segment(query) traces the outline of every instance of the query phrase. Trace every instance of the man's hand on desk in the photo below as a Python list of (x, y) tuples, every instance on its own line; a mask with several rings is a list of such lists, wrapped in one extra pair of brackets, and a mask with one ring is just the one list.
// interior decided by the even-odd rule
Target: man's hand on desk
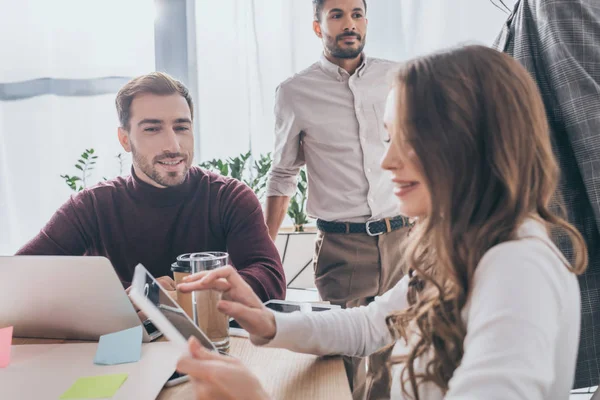
[[(177, 301), (177, 297), (176, 286), (175, 281), (171, 277), (167, 276), (163, 276), (155, 279), (165, 291), (166, 290), (168, 295), (174, 300)], [(147, 318), (144, 313), (140, 311), (138, 307), (132, 302), (135, 310), (138, 314), (138, 316), (143, 323)], [(126, 294), (127, 292), (128, 296), (131, 289), (131, 285), (126, 290)]]
[(174, 291), (176, 290), (176, 286), (175, 282), (171, 277), (167, 276), (163, 276), (155, 279), (160, 284), (162, 288), (169, 292)]
[(178, 287), (180, 291), (185, 293), (194, 291), (211, 289), (223, 292), (223, 299), (217, 305), (219, 311), (232, 317), (250, 334), (268, 340), (272, 340), (276, 333), (275, 317), (271, 311), (265, 307), (257, 295), (232, 266), (228, 266), (209, 271), (205, 271), (187, 276)]
[(205, 350), (192, 335), (189, 342), (190, 356), (185, 356), (180, 359), (177, 365), (177, 370), (181, 373), (189, 375), (194, 389), (196, 400), (210, 399), (219, 400), (266, 400), (270, 399), (269, 395), (265, 392), (256, 376), (250, 371), (238, 360), (234, 358)]

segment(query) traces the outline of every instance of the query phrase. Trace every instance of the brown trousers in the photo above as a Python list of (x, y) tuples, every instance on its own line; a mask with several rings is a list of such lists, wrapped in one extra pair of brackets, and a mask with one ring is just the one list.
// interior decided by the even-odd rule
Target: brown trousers
[[(403, 228), (374, 238), (364, 234), (343, 234), (318, 232), (315, 248), (314, 266), (316, 286), (322, 299), (343, 307), (355, 307), (369, 304), (375, 297), (384, 293), (393, 287), (404, 275), (405, 269), (401, 264), (400, 244), (407, 236), (408, 228)], [(389, 351), (369, 356), (367, 373), (364, 358), (344, 357), (344, 361), (354, 400), (372, 400), (389, 398), (389, 380), (380, 377), (387, 374), (378, 374), (388, 361)]]

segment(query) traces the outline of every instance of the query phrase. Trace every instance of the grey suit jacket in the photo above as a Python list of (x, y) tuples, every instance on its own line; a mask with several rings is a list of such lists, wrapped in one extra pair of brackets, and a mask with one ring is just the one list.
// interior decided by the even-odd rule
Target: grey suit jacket
[[(568, 218), (583, 234), (589, 248), (589, 270), (579, 279), (582, 298), (582, 319), (580, 343), (574, 387), (578, 388), (598, 385), (600, 376), (600, 163), (600, 0), (519, 0), (515, 6), (494, 46), (514, 57), (524, 65), (537, 82), (543, 97), (550, 124), (554, 149), (560, 164), (562, 176), (560, 188), (567, 210)], [(566, 237), (559, 236), (554, 239), (567, 258), (573, 255)]]

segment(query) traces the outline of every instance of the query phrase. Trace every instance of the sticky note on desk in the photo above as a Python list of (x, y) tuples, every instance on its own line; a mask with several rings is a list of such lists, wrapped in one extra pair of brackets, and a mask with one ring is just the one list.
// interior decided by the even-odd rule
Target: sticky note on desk
[(129, 374), (115, 374), (111, 375), (97, 376), (79, 378), (59, 399), (88, 399), (109, 398), (113, 397), (116, 392), (120, 388), (127, 378)]
[(94, 361), (95, 364), (104, 365), (111, 365), (136, 362), (140, 360), (142, 345), (142, 327), (138, 326), (133, 328), (101, 336), (98, 345)]
[(11, 344), (12, 343), (13, 327), (11, 326), (4, 328), (0, 329), (0, 368), (4, 368), (8, 366), (10, 362)]

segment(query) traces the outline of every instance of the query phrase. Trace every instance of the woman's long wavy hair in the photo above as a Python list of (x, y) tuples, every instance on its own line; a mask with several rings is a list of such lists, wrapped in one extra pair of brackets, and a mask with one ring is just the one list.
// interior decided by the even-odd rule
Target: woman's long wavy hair
[[(414, 60), (404, 65), (395, 79), (398, 109), (393, 145), (404, 142), (413, 148), (420, 162), (420, 167), (431, 196), (431, 209), (429, 215), (419, 219), (410, 234), (405, 253), (405, 264), (411, 268), (409, 307), (388, 317), (388, 326), (397, 339), (405, 339), (410, 347), (407, 355), (395, 358), (391, 362), (405, 364), (401, 374), (402, 391), (409, 396), (406, 384), (410, 383), (415, 398), (419, 400), (418, 387), (421, 383), (432, 382), (446, 392), (452, 375), (461, 362), (466, 329), (460, 314), (472, 290), (474, 273), (483, 255), (493, 246), (515, 239), (518, 228), (526, 219), (533, 216), (543, 222), (549, 230), (562, 229), (570, 236), (575, 256), (570, 262), (573, 273), (582, 273), (588, 263), (585, 243), (579, 232), (555, 211), (562, 208), (556, 192), (559, 175), (558, 165), (553, 155), (544, 105), (536, 85), (525, 69), (509, 56), (483, 46), (468, 46)], [(424, 372), (416, 372), (416, 360), (425, 354), (429, 358)]]

